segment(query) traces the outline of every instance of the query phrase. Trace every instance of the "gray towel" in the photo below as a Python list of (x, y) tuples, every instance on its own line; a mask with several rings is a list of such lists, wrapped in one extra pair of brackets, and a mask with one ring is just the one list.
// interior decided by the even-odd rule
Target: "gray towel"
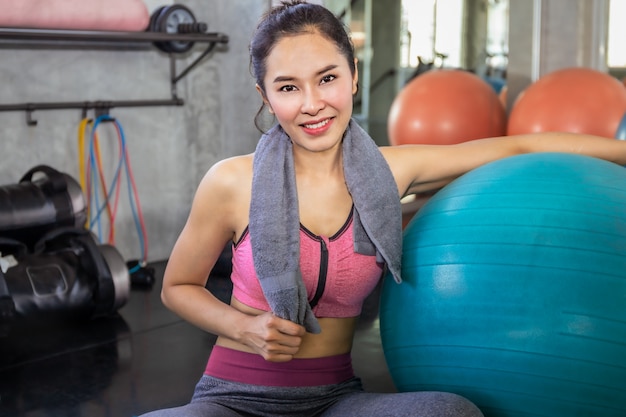
[[(319, 324), (310, 307), (299, 267), (300, 251), (299, 231), (300, 225), (292, 146), (291, 140), (280, 126), (276, 125), (260, 139), (255, 152), (254, 159), (249, 228), (254, 264), (264, 294), (274, 314), (302, 325), (311, 333), (320, 333)], [(377, 255), (379, 261), (385, 262), (387, 268), (397, 282), (401, 282), (400, 274), (402, 247), (402, 222), (401, 207), (396, 184), (388, 165), (374, 141), (353, 119), (349, 125), (342, 142), (344, 173), (346, 183), (353, 200), (355, 210), (353, 220), (355, 252), (367, 255)]]

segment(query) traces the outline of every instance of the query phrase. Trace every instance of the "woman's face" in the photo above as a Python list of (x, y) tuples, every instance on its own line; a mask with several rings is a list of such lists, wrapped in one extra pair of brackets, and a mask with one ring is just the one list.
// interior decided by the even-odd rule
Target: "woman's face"
[(283, 128), (296, 146), (315, 152), (320, 152), (336, 147), (340, 142), (352, 114), (353, 104), (353, 96), (357, 90), (357, 74), (353, 76), (345, 56), (341, 54), (335, 44), (317, 33), (307, 33), (299, 35), (283, 37), (274, 47), (267, 58), (266, 66), (267, 70), (264, 80), (266, 93), (264, 100)]

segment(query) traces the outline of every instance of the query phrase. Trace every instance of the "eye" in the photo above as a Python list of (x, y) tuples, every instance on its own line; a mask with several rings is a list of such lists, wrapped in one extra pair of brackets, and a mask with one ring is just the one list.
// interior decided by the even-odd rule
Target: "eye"
[(330, 74), (323, 76), (321, 80), (321, 84), (324, 84), (332, 81), (337, 78), (335, 77), (337, 76)]
[(293, 85), (284, 85), (279, 88), (279, 91), (284, 92), (289, 92), (296, 91), (296, 87)]

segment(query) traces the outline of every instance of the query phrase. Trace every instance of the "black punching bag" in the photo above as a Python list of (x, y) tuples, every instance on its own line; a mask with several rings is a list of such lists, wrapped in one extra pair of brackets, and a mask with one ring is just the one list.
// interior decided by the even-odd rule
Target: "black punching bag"
[(85, 320), (114, 313), (127, 302), (130, 292), (130, 275), (123, 258), (113, 246), (107, 244), (99, 245), (90, 230), (77, 228), (58, 228), (44, 235), (34, 246), (34, 251), (30, 251), (20, 242), (6, 238), (0, 238), (0, 251), (3, 255), (0, 261), (0, 325), (4, 325), (4, 334), (11, 325), (28, 321), (44, 322), (56, 319), (63, 320)]
[(59, 227), (83, 227), (87, 217), (87, 208), (86, 201), (79, 184), (70, 176), (45, 165), (39, 165), (28, 171), (20, 180), (18, 184), (0, 186), (0, 237), (12, 238), (25, 243), (28, 247), (32, 247), (44, 233)]
[(41, 323), (56, 319), (88, 319), (113, 313), (128, 301), (130, 289), (130, 275), (124, 259), (114, 246), (106, 244), (98, 244), (95, 237), (85, 226), (87, 214), (86, 200), (78, 183), (71, 177), (44, 164), (30, 169), (17, 184), (0, 186), (0, 336), (6, 335), (12, 326), (30, 321)]

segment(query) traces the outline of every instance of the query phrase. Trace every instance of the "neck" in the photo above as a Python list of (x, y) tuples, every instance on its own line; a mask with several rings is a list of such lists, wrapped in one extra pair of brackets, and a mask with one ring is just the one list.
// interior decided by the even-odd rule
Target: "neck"
[(342, 150), (341, 143), (331, 149), (320, 152), (312, 152), (294, 147), (294, 165), (297, 174), (307, 174), (311, 173), (317, 176), (329, 176), (339, 173), (343, 174), (343, 169)]

